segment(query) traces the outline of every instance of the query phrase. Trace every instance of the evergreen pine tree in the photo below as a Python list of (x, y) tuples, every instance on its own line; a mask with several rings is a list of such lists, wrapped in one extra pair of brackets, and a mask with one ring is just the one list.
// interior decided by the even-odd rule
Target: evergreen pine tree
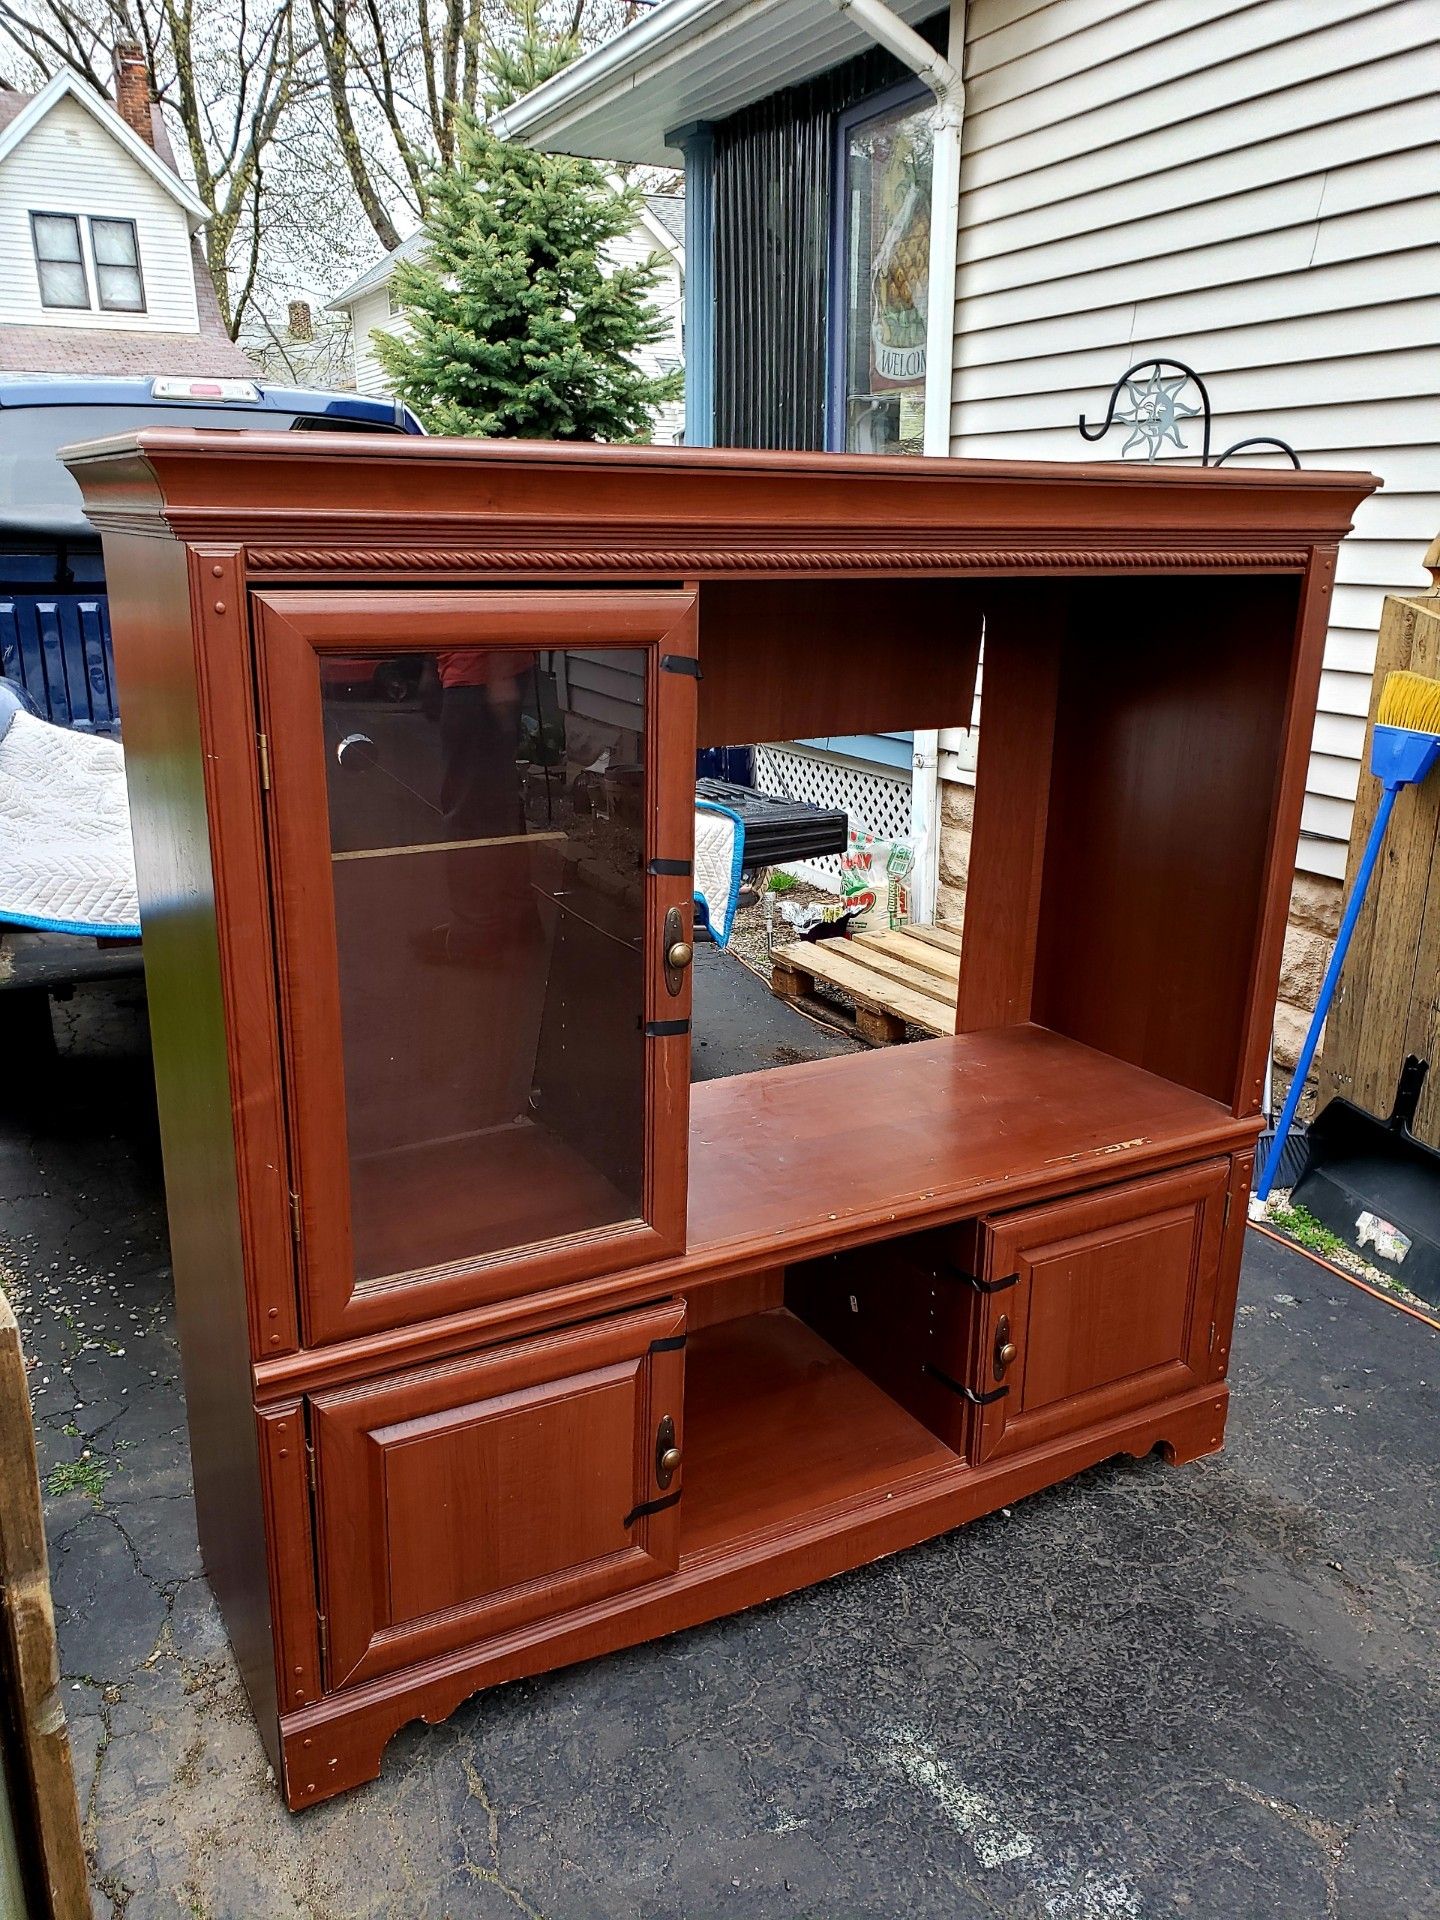
[[(408, 340), (379, 334), (374, 346), (397, 391), (433, 433), (631, 442), (648, 438), (651, 410), (679, 395), (682, 376), (648, 377), (630, 357), (662, 334), (665, 324), (648, 299), (660, 276), (653, 261), (601, 270), (607, 248), (630, 232), (639, 212), (640, 194), (614, 188), (596, 164), (505, 144), (471, 119), (460, 128), (454, 166), (436, 170), (428, 182), (422, 254), (397, 264), (390, 286), (412, 325)], [(518, 0), (519, 39), (491, 55), (492, 103), (558, 69), (566, 53), (538, 35), (532, 0)]]

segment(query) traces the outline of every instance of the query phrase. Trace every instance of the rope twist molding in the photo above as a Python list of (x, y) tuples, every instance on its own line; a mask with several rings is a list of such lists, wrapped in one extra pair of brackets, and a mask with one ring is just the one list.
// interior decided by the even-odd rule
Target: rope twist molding
[(715, 548), (593, 548), (283, 547), (255, 546), (247, 557), (253, 571), (376, 568), (403, 570), (685, 570), (755, 571), (777, 569), (851, 571), (884, 568), (939, 568), (968, 571), (1027, 569), (1134, 568), (1267, 570), (1304, 568), (1309, 558), (1307, 549), (1058, 547), (1052, 548), (913, 547)]

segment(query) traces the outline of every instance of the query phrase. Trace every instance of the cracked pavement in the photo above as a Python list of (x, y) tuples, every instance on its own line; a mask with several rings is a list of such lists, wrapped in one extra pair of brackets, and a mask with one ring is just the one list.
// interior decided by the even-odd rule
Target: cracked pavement
[(1236, 1340), (1235, 1395), (1226, 1453), (1187, 1468), (1117, 1461), (940, 1541), (729, 1621), (478, 1697), (440, 1728), (409, 1727), (391, 1744), (379, 1782), (297, 1818), (282, 1809), (197, 1558), (142, 1005), (137, 993), (106, 987), (58, 1008), (63, 1056), (43, 1086), (10, 1087), (0, 1127), (0, 1281), (15, 1302), (31, 1366), (65, 1685), (98, 1916), (117, 1920), (712, 1920), (712, 1916), (1049, 1920), (1289, 1920), (1440, 1920), (1440, 1578), (1436, 1565), (1440, 1334), (1252, 1234)]

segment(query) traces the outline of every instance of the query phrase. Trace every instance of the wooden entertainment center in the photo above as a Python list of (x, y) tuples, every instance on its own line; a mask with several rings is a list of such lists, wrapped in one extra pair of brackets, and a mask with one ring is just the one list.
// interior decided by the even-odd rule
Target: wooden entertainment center
[[(378, 1774), (385, 1744), (409, 1719), (440, 1720), (474, 1691), (709, 1620), (914, 1544), (1120, 1452), (1185, 1461), (1219, 1447), (1246, 1205), (1337, 545), (1373, 480), (1363, 474), (944, 461), (155, 430), (70, 456), (104, 547), (120, 680), (201, 1543), (267, 1746), (297, 1810)], [(695, 746), (968, 723), (983, 635), (983, 707), (955, 1036), (690, 1085), (690, 916)]]

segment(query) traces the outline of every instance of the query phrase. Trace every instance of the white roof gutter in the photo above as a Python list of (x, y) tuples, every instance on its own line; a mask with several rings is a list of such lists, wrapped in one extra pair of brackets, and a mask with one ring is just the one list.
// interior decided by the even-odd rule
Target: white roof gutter
[(519, 140), (563, 108), (576, 113), (610, 92), (617, 83), (632, 79), (677, 47), (691, 51), (713, 32), (726, 30), (738, 13), (767, 10), (774, 0), (668, 0), (661, 6), (491, 118), (488, 125), (502, 139)]

